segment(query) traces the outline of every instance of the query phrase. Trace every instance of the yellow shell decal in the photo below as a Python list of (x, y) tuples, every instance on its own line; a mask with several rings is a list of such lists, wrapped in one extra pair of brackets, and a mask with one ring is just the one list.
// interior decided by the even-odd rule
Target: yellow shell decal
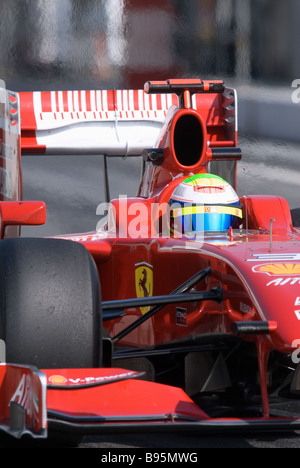
[(253, 271), (255, 272), (259, 272), (268, 274), (270, 276), (287, 276), (300, 275), (300, 263), (295, 264), (293, 263), (270, 263), (272, 264), (267, 264), (257, 265), (253, 267)]
[(53, 375), (49, 377), (49, 382), (51, 382), (53, 384), (63, 384), (67, 382), (67, 379), (64, 377), (60, 375)]
[[(153, 294), (153, 267), (149, 263), (143, 262), (135, 264), (135, 282), (136, 294), (138, 298), (151, 297)], [(140, 309), (142, 314), (144, 314), (151, 308), (148, 306), (146, 307), (141, 307)]]

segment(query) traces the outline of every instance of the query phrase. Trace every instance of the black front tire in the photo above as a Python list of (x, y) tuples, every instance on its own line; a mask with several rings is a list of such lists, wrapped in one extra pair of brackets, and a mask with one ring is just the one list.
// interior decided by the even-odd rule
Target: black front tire
[(61, 239), (26, 238), (0, 240), (0, 338), (6, 342), (6, 362), (31, 365), (41, 368), (88, 368), (101, 366), (101, 321), (101, 299), (99, 279), (95, 263), (86, 248), (81, 244)]

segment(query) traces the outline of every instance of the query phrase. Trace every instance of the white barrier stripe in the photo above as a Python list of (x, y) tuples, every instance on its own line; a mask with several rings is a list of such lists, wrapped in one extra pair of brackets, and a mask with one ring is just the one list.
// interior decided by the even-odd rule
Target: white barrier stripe
[(58, 113), (60, 112), (59, 99), (59, 93), (60, 92), (56, 91), (55, 96), (56, 108), (56, 112)]
[(148, 111), (150, 110), (150, 95), (146, 93), (144, 93), (145, 95), (145, 110)]
[(68, 107), (68, 112), (73, 112), (73, 106), (72, 91), (68, 91), (67, 95)]
[(173, 102), (172, 95), (170, 94), (165, 95), (167, 96), (166, 105), (166, 110), (167, 110), (172, 106)]
[(91, 106), (92, 113), (93, 112), (97, 111), (96, 110), (96, 97), (95, 95), (96, 93), (93, 89), (90, 94)]
[(126, 91), (123, 91), (122, 94), (122, 109), (126, 112), (128, 109), (127, 99), (127, 95)]
[(143, 91), (139, 90), (138, 93), (138, 103), (139, 111), (142, 111), (144, 109), (143, 94), (144, 94)]
[(63, 93), (64, 92), (60, 91), (58, 93), (58, 100), (59, 112), (62, 113), (64, 112), (63, 97)]
[(78, 112), (79, 110), (78, 94), (78, 91), (74, 91), (73, 97), (74, 103), (74, 112)]
[(86, 93), (85, 91), (81, 91), (80, 93), (81, 99), (81, 108), (82, 112), (84, 112), (85, 113), (87, 109), (86, 104)]
[(166, 110), (167, 106), (167, 96), (166, 94), (162, 94), (161, 97), (161, 110), (164, 111)]
[(34, 92), (33, 95), (33, 99), (34, 113), (36, 121), (40, 121), (42, 118), (42, 105), (41, 96), (41, 92)]
[(54, 115), (56, 112), (56, 99), (55, 95), (56, 93), (55, 91), (51, 91), (51, 110)]
[(126, 111), (128, 111), (129, 107), (128, 109), (128, 91), (126, 90), (124, 91), (123, 92), (123, 109)]
[(133, 90), (129, 90), (129, 97), (128, 95), (129, 103), (129, 110), (134, 111), (134, 94)]
[(140, 110), (142, 111), (142, 112), (146, 110), (146, 96), (144, 92), (142, 92), (142, 106)]
[(96, 106), (95, 110), (101, 112), (103, 108), (102, 99), (101, 91), (99, 90), (98, 89), (95, 93), (95, 102)]
[(32, 93), (33, 107), (33, 111), (35, 116), (42, 113), (42, 107), (41, 96), (41, 92), (34, 92)]
[(98, 110), (98, 98), (97, 91), (93, 91), (91, 95), (91, 99), (92, 109), (93, 112), (97, 112)]
[(103, 111), (107, 111), (108, 109), (107, 95), (107, 91), (105, 90), (103, 91), (102, 92), (102, 107)]
[(123, 110), (122, 93), (122, 91), (118, 90), (117, 89), (116, 96), (116, 110), (121, 111)]

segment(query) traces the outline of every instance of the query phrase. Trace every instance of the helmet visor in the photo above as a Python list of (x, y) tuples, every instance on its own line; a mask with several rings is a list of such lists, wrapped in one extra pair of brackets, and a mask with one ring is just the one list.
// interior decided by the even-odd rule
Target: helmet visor
[(231, 227), (238, 227), (242, 218), (242, 211), (240, 203), (229, 205), (198, 205), (184, 204), (178, 207), (178, 201), (170, 210), (170, 218), (171, 234), (190, 235), (196, 235), (197, 233), (211, 231), (227, 231), (231, 225)]

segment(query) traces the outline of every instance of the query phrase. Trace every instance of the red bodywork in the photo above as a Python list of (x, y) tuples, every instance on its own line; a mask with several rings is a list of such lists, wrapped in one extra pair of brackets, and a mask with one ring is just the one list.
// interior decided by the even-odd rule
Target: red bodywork
[[(78, 383), (91, 377), (86, 388), (63, 390), (47, 387), (47, 409), (51, 417), (98, 430), (114, 430), (132, 424), (137, 426), (164, 424), (169, 429), (174, 425), (196, 428), (235, 427), (296, 427), (298, 415), (279, 418), (269, 409), (269, 356), (273, 353), (288, 356), (296, 352), (300, 335), (300, 231), (293, 226), (289, 206), (285, 200), (276, 196), (252, 196), (240, 197), (243, 204), (243, 227), (238, 231), (229, 232), (221, 238), (214, 236), (196, 240), (173, 238), (161, 233), (167, 203), (175, 186), (189, 175), (216, 171), (235, 186), (236, 164), (241, 155), (238, 146), (233, 94), (227, 93), (222, 81), (170, 80), (166, 82), (150, 82), (146, 84), (144, 97), (156, 95), (155, 105), (148, 112), (159, 112), (164, 109), (162, 102), (166, 94), (171, 95), (171, 104), (153, 149), (144, 148), (145, 166), (137, 197), (110, 201), (108, 219), (97, 232), (61, 236), (84, 244), (97, 263), (102, 292), (104, 326), (110, 336), (114, 351), (111, 369), (91, 370), (57, 370), (56, 374), (62, 376), (61, 385), (67, 385), (69, 377)], [(150, 352), (169, 349), (176, 355), (181, 344), (190, 347), (185, 357), (192, 354), (192, 341), (203, 351), (208, 343), (216, 344), (225, 339), (248, 345), (257, 352), (257, 369), (260, 384), (261, 408), (259, 417), (227, 419), (210, 416), (181, 390), (158, 383), (129, 379), (127, 372), (119, 369), (118, 360), (141, 350)], [(90, 94), (81, 95), (76, 115), (67, 94), (40, 93), (40, 120), (56, 106), (57, 118), (64, 118), (64, 112), (77, 122), (80, 114), (114, 112), (133, 113), (144, 112), (147, 120), (147, 109), (138, 107), (136, 98), (133, 109), (122, 107), (115, 91), (107, 92), (107, 108), (93, 108)], [(20, 93), (22, 124), (21, 140), (23, 152), (47, 152), (47, 145), (39, 142), (34, 93)], [(188, 300), (178, 299), (178, 303), (165, 304), (156, 314), (151, 314), (160, 297), (170, 295), (201, 270), (206, 273), (189, 290)], [(123, 375), (122, 381), (93, 386), (94, 379), (110, 379), (112, 375)], [(42, 207), (25, 204), (37, 224), (43, 221), (39, 214)], [(125, 309), (111, 318), (108, 311)], [(9, 212), (7, 205), (1, 202), (2, 214)], [(208, 298), (198, 299), (196, 293), (206, 293)], [(127, 396), (120, 401), (119, 395)]]

